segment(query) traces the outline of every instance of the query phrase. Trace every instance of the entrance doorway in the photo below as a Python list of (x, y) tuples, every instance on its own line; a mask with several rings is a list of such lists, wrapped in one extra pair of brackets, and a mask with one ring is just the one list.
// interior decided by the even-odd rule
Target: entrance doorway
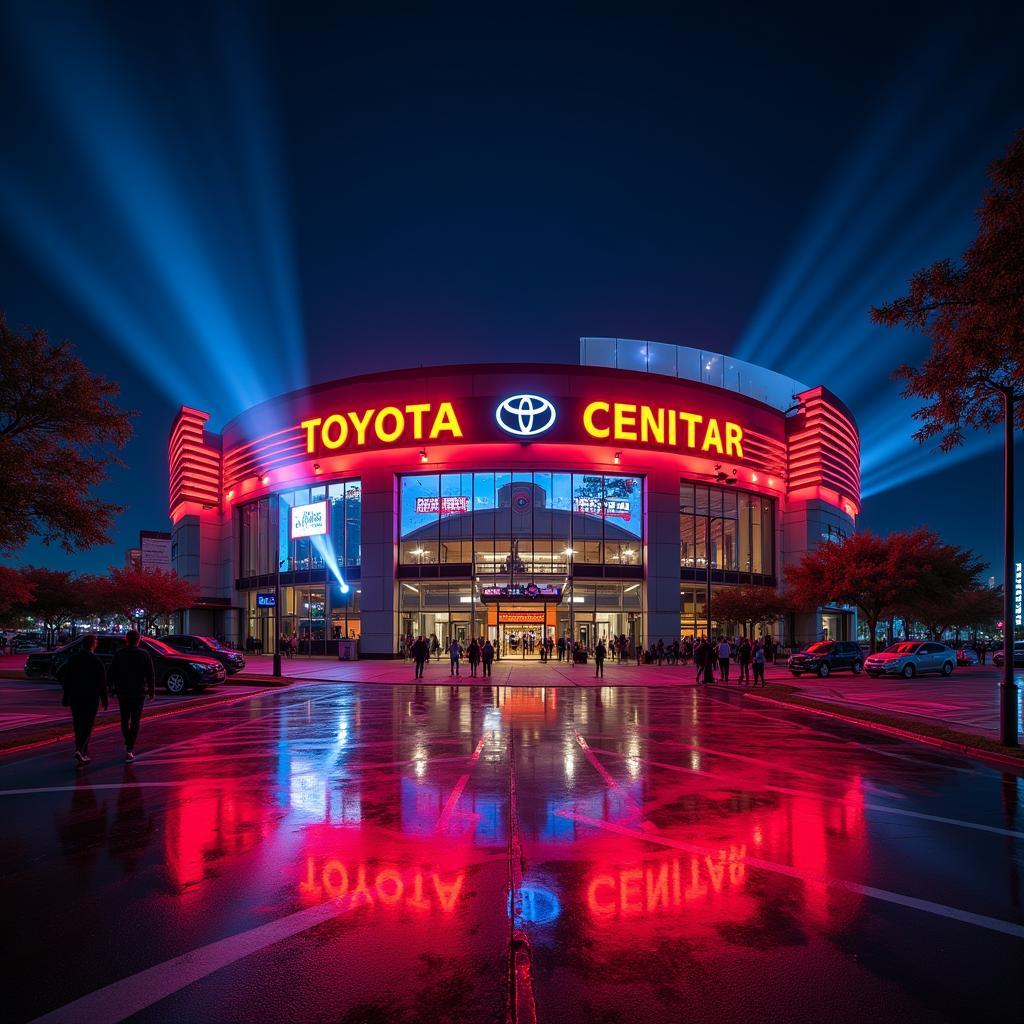
[(824, 611), (821, 616), (820, 629), (820, 638), (825, 640), (844, 641), (849, 639), (849, 626), (851, 617), (848, 613)]
[(499, 657), (507, 658), (540, 659), (545, 638), (549, 636), (554, 637), (553, 626), (548, 625), (549, 616), (546, 604), (521, 606), (509, 604), (499, 604), (496, 608), (498, 649)]
[(589, 651), (593, 651), (598, 641), (603, 639), (607, 649), (614, 636), (609, 619), (589, 618), (584, 619), (576, 618), (575, 623), (576, 643)]

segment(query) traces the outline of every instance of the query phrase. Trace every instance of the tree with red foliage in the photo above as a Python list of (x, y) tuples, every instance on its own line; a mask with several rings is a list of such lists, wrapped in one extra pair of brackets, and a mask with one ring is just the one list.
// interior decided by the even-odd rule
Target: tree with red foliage
[(136, 625), (141, 632), (150, 632), (159, 618), (188, 607), (197, 599), (198, 591), (194, 584), (182, 578), (172, 571), (138, 568), (112, 568), (108, 577), (102, 580), (100, 589), (102, 594), (100, 600), (106, 610), (120, 614)]
[(919, 529), (882, 537), (869, 531), (859, 532), (835, 542), (826, 543), (804, 554), (800, 562), (786, 567), (785, 574), (789, 598), (795, 607), (810, 610), (828, 604), (848, 604), (857, 606), (868, 626), (871, 652), (877, 649), (877, 624), (884, 616), (897, 612), (919, 595), (928, 577), (929, 561), (943, 545), (932, 531)]
[(907, 295), (871, 310), (873, 320), (888, 327), (901, 326), (926, 334), (933, 347), (920, 367), (902, 365), (894, 375), (905, 382), (904, 397), (924, 401), (913, 415), (923, 424), (914, 436), (922, 443), (938, 437), (940, 450), (949, 451), (962, 445), (967, 429), (989, 429), (1002, 423), (1004, 434), (1004, 672), (1000, 693), (1000, 738), (1005, 745), (1017, 746), (1017, 693), (1013, 669), (1013, 612), (1010, 583), (1013, 577), (1014, 463), (1015, 430), (1024, 428), (1024, 129), (1017, 134), (1006, 154), (989, 168), (991, 183), (978, 212), (979, 232), (959, 261), (941, 260), (913, 275)]
[(924, 626), (930, 638), (938, 640), (945, 630), (959, 625), (958, 616), (965, 610), (963, 603), (965, 595), (979, 587), (979, 576), (988, 565), (976, 558), (972, 551), (941, 542), (937, 535), (921, 532), (920, 548), (921, 572), (916, 584), (899, 609), (905, 620), (917, 622)]
[(790, 605), (786, 595), (780, 594), (775, 588), (762, 586), (742, 586), (725, 588), (715, 592), (713, 604), (715, 619), (722, 624), (737, 625), (744, 629), (749, 626), (752, 634), (754, 628), (774, 625), (778, 619), (789, 611)]
[(981, 586), (975, 586), (963, 591), (953, 602), (953, 607), (949, 615), (952, 625), (957, 631), (966, 630), (974, 636), (981, 630), (991, 631), (995, 630), (1002, 611), (1002, 588), (991, 589)]
[(75, 577), (71, 572), (31, 567), (26, 567), (19, 572), (23, 587), (28, 591), (29, 599), (18, 604), (21, 610), (42, 622), (45, 630), (47, 646), (53, 646), (57, 641), (62, 630), (73, 623), (75, 618), (91, 612), (90, 602), (92, 577)]
[(107, 478), (107, 467), (117, 461), (111, 449), (123, 448), (132, 435), (131, 413), (122, 411), (114, 402), (119, 386), (89, 372), (67, 342), (52, 346), (43, 331), (20, 334), (8, 328), (4, 315), (0, 316), (0, 476), (7, 484), (0, 491), (0, 553), (10, 553), (21, 547), (31, 535), (39, 535), (45, 543), (58, 542), (69, 553), (109, 541), (109, 531), (122, 507), (90, 496), (93, 489)]
[(31, 602), (34, 591), (32, 585), (22, 571), (0, 565), (0, 619), (16, 611), (21, 612)]

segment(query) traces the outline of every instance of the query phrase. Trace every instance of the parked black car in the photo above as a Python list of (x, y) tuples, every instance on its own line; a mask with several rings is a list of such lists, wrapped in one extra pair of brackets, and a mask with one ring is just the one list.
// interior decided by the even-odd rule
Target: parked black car
[(858, 644), (854, 642), (820, 641), (812, 644), (804, 651), (791, 655), (788, 661), (788, 668), (796, 678), (805, 673), (812, 673), (825, 678), (835, 671), (849, 670), (858, 675), (863, 669), (864, 656)]
[(45, 641), (42, 634), (34, 633), (18, 633), (10, 641), (10, 649), (12, 654), (16, 653), (23, 650), (30, 650), (45, 647)]
[[(226, 670), (219, 661), (204, 655), (186, 655), (153, 638), (143, 637), (141, 643), (153, 657), (157, 683), (164, 686), (168, 693), (179, 695), (190, 689), (199, 692), (226, 679)], [(55, 678), (59, 668), (79, 650), (81, 642), (80, 638), (52, 652), (38, 652), (28, 655), (25, 667), (25, 674), (31, 678)], [(96, 654), (107, 666), (126, 641), (123, 634), (100, 634), (97, 638)]]
[(162, 641), (174, 649), (187, 654), (197, 654), (212, 658), (220, 662), (225, 668), (228, 674), (234, 674), (245, 667), (245, 659), (242, 653), (224, 645), (214, 638), (206, 636), (188, 635), (169, 635), (161, 637)]

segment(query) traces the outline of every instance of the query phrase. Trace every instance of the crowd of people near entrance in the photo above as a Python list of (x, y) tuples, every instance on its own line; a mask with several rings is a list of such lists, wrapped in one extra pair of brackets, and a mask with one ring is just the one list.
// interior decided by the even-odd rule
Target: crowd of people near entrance
[[(623, 634), (611, 638), (601, 637), (591, 646), (566, 636), (535, 638), (535, 649), (541, 662), (550, 661), (564, 662), (571, 666), (586, 664), (593, 657), (595, 677), (604, 677), (604, 662), (609, 659), (622, 664), (695, 667), (695, 683), (702, 685), (735, 683), (753, 687), (765, 685), (765, 666), (774, 661), (780, 645), (770, 634), (763, 637), (687, 636), (667, 643), (660, 639), (646, 647)], [(440, 641), (435, 634), (403, 637), (399, 653), (414, 662), (416, 679), (423, 679), (425, 665), (432, 659), (448, 658), (450, 676), (461, 676), (463, 661), (467, 664), (469, 677), (491, 677), (493, 661), (519, 650), (508, 646), (503, 650), (489, 638), (475, 637), (464, 643), (453, 637)]]
[[(484, 677), (489, 677), (495, 656), (495, 649), (490, 640), (481, 637), (471, 639), (468, 645), (464, 646), (455, 638), (450, 639), (447, 649), (451, 676), (461, 676), (460, 668), (463, 657), (467, 660), (470, 677), (476, 677), (479, 673)], [(412, 658), (415, 666), (415, 679), (423, 678), (425, 665), (434, 649), (436, 637), (432, 635), (430, 639), (421, 635), (407, 645), (408, 656)]]

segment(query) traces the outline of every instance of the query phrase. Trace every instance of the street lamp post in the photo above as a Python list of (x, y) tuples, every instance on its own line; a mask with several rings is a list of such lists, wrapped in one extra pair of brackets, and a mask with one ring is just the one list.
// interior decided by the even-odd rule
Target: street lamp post
[(1014, 394), (1010, 387), (1002, 391), (1004, 410), (1004, 542), (1003, 644), (1004, 660), (1002, 678), (1000, 685), (1000, 740), (1004, 746), (1018, 747), (1018, 693), (1015, 680), (1014, 639), (1015, 635), (1014, 574)]
[(281, 567), (288, 561), (287, 557), (279, 562), (275, 575), (275, 626), (274, 649), (272, 671), (274, 677), (280, 677), (282, 673), (281, 651), (280, 647), (282, 622), (281, 617), (281, 585), (280, 581)]
[[(574, 598), (573, 575), (572, 570), (573, 564), (572, 560), (576, 551), (570, 546), (563, 551), (567, 558), (567, 578), (569, 585), (569, 648), (574, 647), (574, 610), (573, 606)], [(570, 667), (574, 667), (574, 651), (570, 651)]]

